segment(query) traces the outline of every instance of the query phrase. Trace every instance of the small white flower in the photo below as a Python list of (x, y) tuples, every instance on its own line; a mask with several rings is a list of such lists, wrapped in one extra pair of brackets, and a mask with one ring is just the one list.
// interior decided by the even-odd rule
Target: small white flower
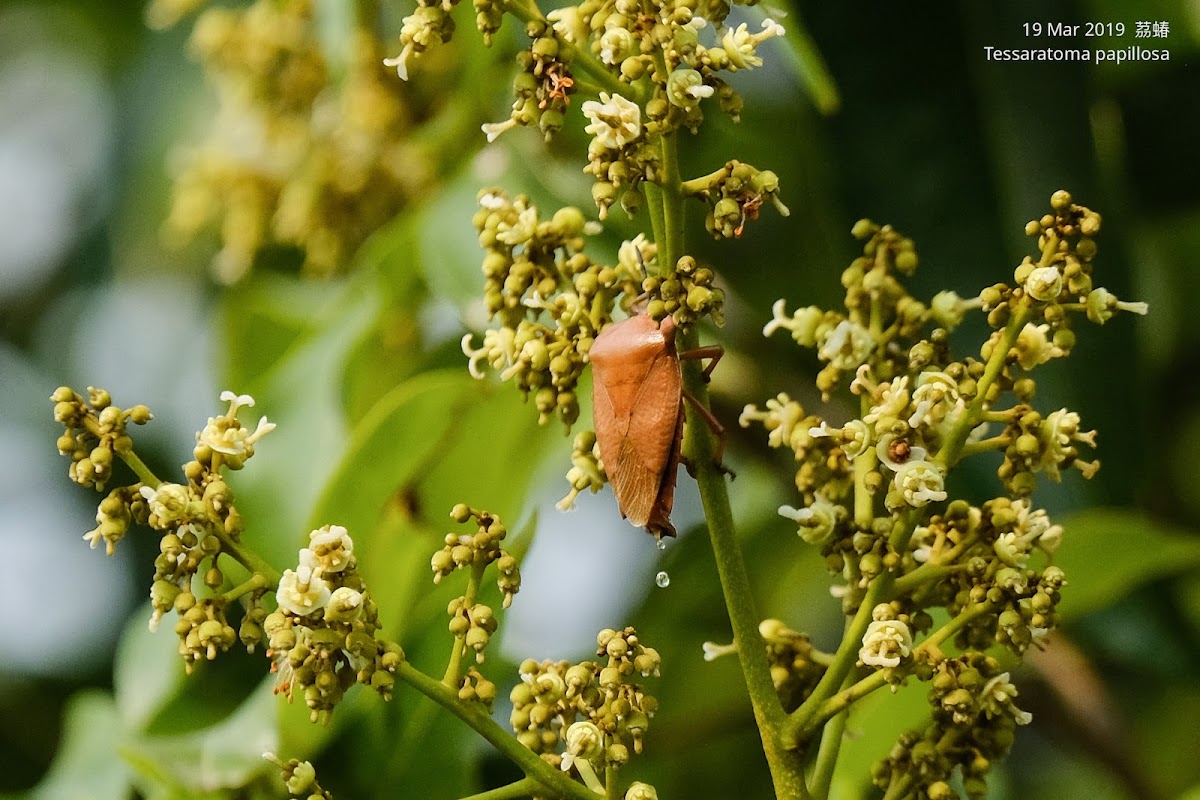
[(295, 570), (286, 570), (280, 580), (276, 596), (277, 602), (280, 608), (296, 616), (308, 616), (322, 609), (328, 604), (331, 594), (329, 586), (325, 580), (310, 567), (301, 565)]
[(326, 525), (310, 532), (309, 550), (312, 555), (312, 564), (324, 575), (343, 572), (353, 559), (353, 542), (345, 527), (335, 525)]
[(529, 242), (534, 236), (538, 221), (538, 212), (536, 207), (530, 206), (519, 211), (516, 219), (511, 221), (503, 220), (498, 224), (497, 229), (496, 239), (506, 244), (515, 246)]
[(156, 490), (146, 486), (141, 486), (138, 491), (146, 501), (151, 514), (155, 516), (158, 529), (164, 529), (173, 528), (183, 521), (188, 505), (192, 498), (188, 488), (182, 485), (163, 482)]
[(852, 461), (856, 459), (871, 446), (871, 429), (864, 421), (856, 419), (846, 423), (841, 430), (841, 447), (847, 458)]
[(1146, 316), (1149, 310), (1148, 304), (1144, 302), (1131, 302), (1121, 301), (1101, 286), (1090, 292), (1086, 299), (1086, 312), (1089, 320), (1097, 324), (1104, 324), (1119, 310)]
[(413, 49), (411, 44), (406, 44), (402, 49), (401, 53), (397, 57), (384, 59), (383, 64), (386, 66), (395, 68), (400, 79), (406, 81), (408, 80), (408, 60), (413, 54)]
[(1059, 480), (1061, 466), (1069, 461), (1087, 474), (1097, 468), (1098, 464), (1092, 464), (1076, 459), (1077, 453), (1072, 443), (1079, 442), (1095, 448), (1097, 431), (1080, 431), (1081, 419), (1077, 413), (1064, 408), (1047, 415), (1040, 427), (1040, 438), (1043, 443), (1043, 450), (1035, 468), (1043, 470), (1054, 480)]
[(798, 536), (809, 544), (819, 544), (824, 541), (835, 531), (841, 508), (818, 497), (811, 505), (803, 509), (797, 509), (789, 505), (784, 505), (778, 508), (779, 515), (798, 523)]
[(275, 424), (268, 421), (266, 417), (261, 417), (256, 428), (253, 432), (248, 431), (236, 418), (237, 411), (241, 406), (254, 407), (254, 399), (248, 395), (236, 395), (230, 391), (224, 391), (220, 396), (221, 400), (229, 402), (231, 407), (226, 414), (216, 418), (210, 417), (204, 429), (196, 435), (198, 442), (216, 452), (237, 456), (248, 456), (252, 454), (254, 444), (265, 435), (275, 429)]
[(735, 643), (721, 645), (710, 641), (705, 641), (702, 645), (703, 656), (705, 661), (713, 661), (720, 657), (734, 654), (738, 651)]
[(871, 395), (879, 397), (868, 413), (863, 417), (863, 421), (869, 425), (873, 426), (883, 417), (899, 418), (908, 407), (910, 400), (910, 394), (908, 388), (908, 376), (900, 376), (888, 382), (877, 384)]
[(582, 113), (590, 120), (590, 124), (585, 127), (585, 131), (594, 137), (594, 144), (604, 149), (614, 150), (621, 148), (637, 139), (642, 133), (641, 115), (640, 106), (616, 93), (610, 95), (606, 92), (600, 92), (600, 101), (588, 101), (582, 104)]
[(589, 33), (588, 27), (580, 17), (578, 6), (567, 6), (552, 10), (546, 15), (556, 33), (569, 43), (576, 44), (587, 40)]
[(635, 42), (632, 34), (628, 29), (617, 26), (608, 28), (600, 38), (600, 58), (603, 63), (610, 65), (620, 64), (625, 58), (633, 53), (635, 49)]
[(922, 461), (926, 458), (927, 452), (923, 447), (909, 444), (894, 434), (889, 433), (881, 436), (876, 446), (876, 452), (880, 462), (894, 472), (898, 472), (907, 464), (914, 461)]
[(818, 349), (818, 358), (829, 363), (839, 370), (848, 371), (855, 370), (867, 360), (875, 347), (875, 342), (870, 332), (863, 326), (848, 320), (843, 320), (824, 336)]
[(488, 143), (493, 143), (504, 132), (518, 126), (518, 122), (511, 118), (499, 122), (485, 123), (481, 126), (481, 130), (486, 136)]
[(644, 277), (645, 265), (652, 263), (656, 252), (655, 246), (648, 241), (644, 233), (638, 233), (633, 239), (623, 241), (618, 250), (618, 265), (627, 274), (635, 277), (640, 281)]
[(783, 36), (785, 32), (782, 26), (770, 19), (765, 19), (762, 25), (763, 31), (758, 34), (749, 34), (747, 24), (743, 23), (736, 28), (728, 31), (722, 39), (721, 45), (729, 57), (731, 71), (754, 68), (762, 65), (762, 60), (756, 53), (757, 46), (768, 39), (778, 36)]
[(1028, 712), (1022, 711), (1015, 706), (1015, 699), (1018, 694), (1017, 690), (1010, 680), (1010, 673), (1006, 672), (991, 678), (980, 693), (980, 704), (983, 712), (989, 719), (1010, 714), (1017, 725), (1025, 725), (1031, 723), (1032, 715)]
[(363, 595), (355, 589), (343, 586), (333, 591), (326, 606), (324, 615), (326, 620), (337, 622), (351, 622), (360, 615), (363, 602)]
[(803, 347), (812, 347), (816, 344), (818, 327), (824, 317), (824, 313), (820, 308), (813, 306), (798, 309), (789, 317), (786, 313), (786, 303), (785, 299), (779, 299), (773, 305), (772, 309), (773, 319), (763, 327), (763, 337), (769, 337), (776, 331), (782, 328), (791, 331), (793, 339)]
[(493, 211), (504, 208), (507, 204), (506, 198), (501, 195), (494, 194), (489, 191), (479, 197), (478, 203), (481, 208)]
[(576, 759), (591, 760), (600, 755), (604, 742), (604, 735), (594, 723), (587, 721), (579, 721), (572, 724), (566, 731), (564, 738), (566, 748), (562, 758), (561, 767), (562, 771), (569, 771)]
[(1029, 552), (1026, 540), (1014, 531), (999, 535), (993, 545), (994, 551), (1002, 562), (1008, 566), (1023, 569), (1029, 561)]
[(902, 659), (910, 656), (912, 645), (912, 637), (907, 624), (897, 620), (875, 620), (869, 624), (859, 654), (859, 661), (866, 666), (893, 668), (900, 664)]
[(894, 478), (894, 486), (903, 498), (904, 502), (913, 507), (923, 507), (930, 502), (946, 500), (947, 495), (944, 486), (944, 478), (940, 469), (935, 463), (922, 460), (910, 460), (897, 471)]
[(1063, 289), (1063, 276), (1057, 267), (1049, 266), (1047, 267), (1038, 267), (1032, 270), (1026, 280), (1024, 286), (1027, 293), (1036, 300), (1044, 302), (1056, 301)]
[(945, 419), (949, 411), (956, 408), (961, 404), (957, 383), (950, 375), (940, 371), (928, 371), (918, 376), (915, 388), (911, 394), (915, 409), (907, 421), (911, 427), (935, 425)]
[(912, 552), (913, 559), (919, 563), (926, 563), (934, 557), (933, 550), (933, 546), (935, 542), (935, 536), (931, 530), (926, 526), (916, 527), (910, 541), (909, 546)]
[(1058, 357), (1065, 355), (1065, 351), (1053, 343), (1049, 335), (1050, 329), (1049, 324), (1035, 325), (1031, 323), (1027, 323), (1018, 336), (1016, 346), (1020, 366), (1027, 371)]
[(750, 422), (756, 420), (761, 422), (768, 432), (768, 445), (773, 448), (788, 447), (795, 450), (797, 446), (802, 446), (803, 428), (799, 427), (806, 418), (802, 407), (798, 402), (794, 401), (785, 393), (781, 393), (775, 398), (770, 399), (765, 403), (766, 411), (760, 411), (753, 405), (746, 406), (738, 420), (741, 427), (748, 427)]

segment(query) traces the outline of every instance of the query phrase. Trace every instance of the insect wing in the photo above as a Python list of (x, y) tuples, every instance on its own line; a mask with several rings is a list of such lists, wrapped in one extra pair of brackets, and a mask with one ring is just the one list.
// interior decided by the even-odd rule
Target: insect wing
[(682, 380), (673, 340), (674, 326), (668, 323), (661, 327), (646, 315), (638, 315), (606, 327), (597, 338), (589, 355), (593, 368), (594, 421), (602, 459), (622, 513), (639, 527), (652, 523), (666, 531), (671, 527), (666, 519), (674, 493), (674, 470), (681, 414)]

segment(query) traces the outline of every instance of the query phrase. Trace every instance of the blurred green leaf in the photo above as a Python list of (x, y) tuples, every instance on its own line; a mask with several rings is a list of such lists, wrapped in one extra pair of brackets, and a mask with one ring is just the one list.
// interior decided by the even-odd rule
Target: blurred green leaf
[[(314, 502), (344, 452), (347, 440), (342, 401), (342, 378), (348, 353), (362, 339), (377, 317), (379, 303), (371, 274), (361, 273), (344, 284), (320, 283), (326, 299), (317, 307), (305, 310), (309, 323), (280, 356), (246, 383), (231, 388), (252, 394), (258, 402), (255, 410), (279, 426), (259, 444), (249, 468), (230, 477), (229, 483), (237, 494), (238, 508), (246, 522), (246, 539), (257, 552), (281, 568), (293, 562)], [(230, 342), (231, 358), (235, 363), (254, 360), (255, 338), (235, 339)], [(232, 300), (226, 316), (236, 318), (240, 306)]]
[(112, 698), (103, 692), (85, 691), (76, 695), (68, 702), (64, 726), (65, 734), (55, 761), (47, 775), (28, 795), (29, 800), (124, 800), (129, 797), (129, 768), (116, 753), (124, 734), (121, 716)]
[(181, 690), (186, 676), (178, 649), (179, 640), (172, 629), (176, 618), (174, 614), (165, 617), (159, 631), (150, 632), (147, 622), (150, 617), (150, 605), (145, 603), (142, 612), (134, 614), (126, 624), (115, 659), (113, 680), (116, 705), (120, 712), (123, 723), (131, 730), (142, 730), (169, 699)]
[(279, 736), (275, 722), (275, 706), (281, 701), (274, 694), (274, 676), (263, 679), (237, 711), (219, 724), (180, 735), (139, 737), (126, 742), (121, 749), (121, 754), (150, 785), (169, 787), (172, 796), (196, 796), (222, 789), (241, 787), (257, 776), (276, 769), (262, 758), (264, 752), (278, 752)]
[(241, 282), (236, 290), (221, 294), (221, 321), (228, 356), (224, 376), (229, 386), (246, 386), (273, 368), (303, 336), (315, 332), (323, 315), (346, 291), (345, 283), (309, 281), (278, 273), (261, 271), (253, 273)]
[(906, 730), (923, 726), (929, 718), (928, 686), (911, 679), (894, 693), (886, 689), (879, 690), (852, 706), (830, 792), (829, 797), (863, 797), (869, 794), (871, 767), (875, 762), (886, 756), (901, 734)]
[(1063, 545), (1055, 556), (1055, 562), (1065, 571), (1069, 585), (1058, 611), (1064, 620), (1074, 619), (1112, 604), (1139, 586), (1151, 580), (1195, 569), (1200, 565), (1200, 540), (1179, 528), (1161, 523), (1137, 512), (1117, 509), (1098, 509), (1081, 512), (1062, 520), (1067, 533)]

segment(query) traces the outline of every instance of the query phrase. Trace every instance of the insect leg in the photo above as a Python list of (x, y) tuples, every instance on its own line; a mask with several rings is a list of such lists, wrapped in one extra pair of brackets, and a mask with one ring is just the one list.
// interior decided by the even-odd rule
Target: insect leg
[(721, 424), (714, 414), (686, 389), (682, 389), (683, 398), (691, 403), (693, 408), (700, 416), (717, 438), (717, 447), (714, 456), (714, 460), (721, 471), (732, 478), (736, 477), (735, 473), (723, 464), (723, 456), (728, 436), (726, 428)]

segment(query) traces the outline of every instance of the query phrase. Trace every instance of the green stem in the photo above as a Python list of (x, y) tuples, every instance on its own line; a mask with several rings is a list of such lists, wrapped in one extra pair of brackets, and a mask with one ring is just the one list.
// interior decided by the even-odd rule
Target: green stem
[(118, 457), (132, 470), (141, 482), (152, 489), (157, 489), (163, 481), (159, 480), (134, 451), (131, 450), (127, 453), (117, 453)]
[[(452, 650), (442, 682), (448, 688), (457, 691), (461, 677), (461, 671), (462, 659), (467, 648), (466, 643), (466, 633), (455, 636)], [(486, 566), (484, 562), (472, 562), (466, 589), (462, 598), (463, 602), (462, 613), (467, 613), (474, 605)]]
[(834, 656), (834, 662), (826, 671), (812, 693), (788, 718), (782, 731), (785, 746), (797, 748), (807, 740), (805, 735), (815, 729), (812, 722), (824, 702), (836, 693), (856, 665), (863, 638), (872, 619), (873, 608), (887, 596), (892, 584), (891, 575), (884, 573), (874, 578), (868, 586), (857, 612), (846, 628), (842, 642)]
[[(808, 797), (800, 754), (783, 748), (779, 730), (786, 717), (772, 681), (765, 645), (757, 627), (760, 621), (732, 516), (725, 476), (715, 458), (715, 437), (701, 417), (688, 407), (683, 450), (699, 486), (715, 560), (744, 678), (778, 800), (804, 800)], [(661, 174), (655, 177), (659, 190), (648, 194), (648, 202), (661, 205), (661, 210), (651, 214), (651, 220), (660, 219), (654, 231), (661, 274), (671, 275), (684, 251), (683, 226), (684, 215), (676, 137), (672, 135), (661, 137)], [(684, 368), (684, 386), (701, 403), (708, 405), (707, 388), (698, 363), (687, 363)], [(683, 350), (695, 348), (700, 343), (696, 326), (680, 333), (678, 345)]]
[(526, 798), (536, 793), (542, 787), (535, 780), (525, 778), (513, 783), (500, 787), (475, 794), (463, 798), (460, 800), (514, 800), (518, 798)]
[(898, 777), (894, 774), (885, 793), (883, 800), (900, 800), (909, 796), (912, 780), (912, 776), (907, 774)]
[(980, 453), (1003, 450), (1008, 446), (1011, 441), (1011, 437), (1006, 434), (1001, 434), (990, 438), (971, 443), (965, 443), (958, 454), (960, 459), (969, 457)]
[(534, 793), (573, 800), (597, 800), (596, 794), (553, 767), (519, 742), (515, 737), (500, 726), (480, 704), (461, 702), (456, 693), (437, 680), (421, 672), (406, 661), (397, 668), (397, 677), (461, 719), (523, 771), (529, 779), (537, 783)]
[[(846, 711), (849, 706), (887, 684), (889, 670), (877, 669), (867, 676), (843, 689), (822, 703), (820, 707), (804, 725), (800, 732), (801, 737), (812, 734), (823, 724)], [(973, 620), (983, 615), (996, 612), (997, 608), (995, 604), (985, 603), (968, 607), (925, 640), (913, 650), (912, 657), (940, 647), (945, 641), (957, 633)]]
[[(809, 784), (813, 800), (826, 800), (828, 795), (845, 731), (848, 719), (848, 713), (837, 714), (824, 728)], [(843, 688), (847, 687), (849, 679), (843, 684)]]
[(948, 468), (956, 464), (962, 454), (963, 448), (971, 431), (983, 418), (991, 389), (1001, 374), (1008, 358), (1008, 353), (1015, 343), (1021, 331), (1033, 314), (1027, 304), (1023, 304), (1013, 312), (1000, 339), (996, 344), (985, 367), (984, 374), (978, 381), (976, 396), (953, 425), (943, 445), (935, 456), (936, 462)]
[(227, 602), (232, 602), (247, 594), (266, 588), (268, 584), (267, 578), (258, 572), (250, 578), (239, 585), (222, 594), (222, 596)]
[(262, 558), (224, 531), (219, 524), (208, 526), (208, 531), (215, 535), (221, 544), (222, 551), (233, 558), (250, 572), (260, 574), (270, 585), (277, 585), (282, 574)]

